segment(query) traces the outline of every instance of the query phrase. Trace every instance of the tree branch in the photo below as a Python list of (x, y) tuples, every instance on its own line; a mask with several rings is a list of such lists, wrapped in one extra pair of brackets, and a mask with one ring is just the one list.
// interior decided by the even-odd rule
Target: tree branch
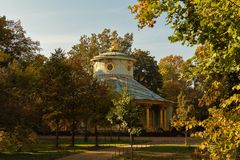
[(239, 8), (240, 8), (240, 6), (231, 0), (228, 0), (228, 1)]

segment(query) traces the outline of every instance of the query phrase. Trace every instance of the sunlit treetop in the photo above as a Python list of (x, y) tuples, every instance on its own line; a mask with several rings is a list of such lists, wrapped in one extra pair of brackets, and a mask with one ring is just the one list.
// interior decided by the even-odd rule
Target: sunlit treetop
[(161, 14), (166, 13), (166, 23), (171, 25), (174, 30), (174, 34), (168, 38), (173, 42), (181, 41), (190, 45), (199, 44), (203, 44), (207, 41), (214, 45), (215, 49), (225, 49), (231, 44), (235, 42), (239, 43), (240, 39), (239, 34), (240, 36), (240, 0), (223, 0), (219, 1), (205, 0), (140, 0), (134, 5), (129, 7), (132, 13), (136, 15), (135, 17), (138, 21), (138, 26), (141, 28), (148, 26), (148, 27), (152, 27), (156, 24), (157, 19)]

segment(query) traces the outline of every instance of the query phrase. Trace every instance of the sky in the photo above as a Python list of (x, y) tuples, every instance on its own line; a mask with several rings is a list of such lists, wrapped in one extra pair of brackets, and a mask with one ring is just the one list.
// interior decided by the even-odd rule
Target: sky
[(73, 45), (78, 43), (80, 36), (85, 35), (90, 36), (92, 32), (97, 34), (102, 32), (104, 28), (106, 28), (117, 31), (120, 36), (122, 36), (127, 33), (133, 33), (134, 39), (132, 48), (135, 48), (150, 51), (151, 55), (155, 57), (157, 61), (162, 58), (170, 54), (183, 56), (184, 59), (192, 57), (196, 48), (197, 47), (190, 47), (184, 46), (179, 43), (170, 43), (168, 40), (168, 36), (172, 34), (173, 30), (166, 26), (164, 21), (164, 17), (159, 17), (157, 25), (153, 28), (138, 29), (136, 21), (128, 8), (129, 5), (133, 5), (137, 0), (0, 0), (0, 16), (5, 16), (10, 20), (21, 20), (21, 23), (28, 36), (32, 38), (35, 41), (39, 41), (42, 49), (40, 53), (49, 56), (55, 49), (60, 47), (66, 51), (69, 51)]

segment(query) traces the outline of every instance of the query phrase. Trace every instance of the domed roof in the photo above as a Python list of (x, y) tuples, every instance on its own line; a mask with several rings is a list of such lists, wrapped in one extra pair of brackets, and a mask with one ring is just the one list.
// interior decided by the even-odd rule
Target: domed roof
[(121, 93), (124, 88), (126, 88), (128, 91), (131, 97), (132, 97), (137, 101), (145, 101), (150, 102), (153, 104), (158, 104), (164, 101), (168, 101), (152, 91), (148, 89), (132, 78), (127, 77), (129, 76), (119, 75), (111, 75), (104, 74), (106, 75), (99, 75), (98, 78), (100, 81), (104, 81), (110, 84), (117, 93)]
[(130, 55), (124, 53), (116, 52), (105, 52), (107, 53), (103, 53), (99, 55), (94, 57), (91, 61), (95, 61), (103, 59), (116, 59), (127, 60), (135, 62), (136, 61), (135, 59), (130, 57)]

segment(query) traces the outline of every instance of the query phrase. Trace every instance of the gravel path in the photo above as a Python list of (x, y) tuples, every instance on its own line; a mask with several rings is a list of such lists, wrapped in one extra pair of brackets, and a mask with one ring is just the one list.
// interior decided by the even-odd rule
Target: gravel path
[(99, 150), (93, 151), (88, 151), (81, 153), (75, 154), (58, 159), (59, 160), (108, 160), (112, 159), (113, 156), (117, 156), (123, 153), (123, 150), (125, 150), (125, 151), (130, 149), (130, 146), (128, 145), (124, 145), (126, 146), (115, 147), (107, 148)]

